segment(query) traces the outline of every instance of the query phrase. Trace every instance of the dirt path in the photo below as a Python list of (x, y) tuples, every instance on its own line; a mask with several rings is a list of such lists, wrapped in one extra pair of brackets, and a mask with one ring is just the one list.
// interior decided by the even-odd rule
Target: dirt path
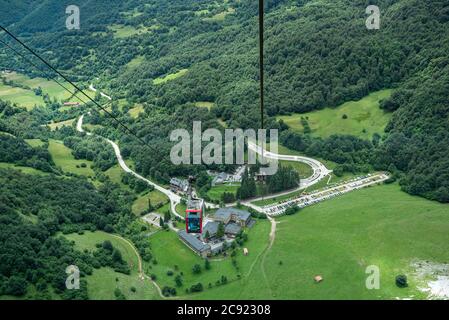
[(158, 284), (154, 281), (149, 276), (144, 273), (143, 269), (143, 265), (141, 257), (137, 249), (132, 242), (118, 235), (112, 235), (112, 236), (121, 240), (127, 243), (133, 250), (138, 259), (138, 261), (139, 279), (143, 280), (146, 279), (150, 280), (151, 282), (155, 287), (158, 292), (159, 296), (163, 299), (167, 299), (166, 298), (162, 293), (162, 291)]
[(268, 220), (269, 219), (271, 223), (271, 227), (270, 236), (269, 234), (270, 241), (266, 249), (263, 254), (261, 262), (261, 271), (268, 288), (269, 288), (271, 296), (275, 297), (274, 296), (273, 291), (272, 292), (271, 287), (268, 278), (266, 274), (265, 265), (266, 258), (274, 243), (276, 236), (276, 231), (277, 223), (275, 219), (271, 217), (268, 216)]

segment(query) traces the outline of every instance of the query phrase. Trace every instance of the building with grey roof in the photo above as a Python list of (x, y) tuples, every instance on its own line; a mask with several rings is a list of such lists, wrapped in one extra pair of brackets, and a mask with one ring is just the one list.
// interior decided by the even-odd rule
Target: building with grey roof
[(242, 229), (242, 228), (239, 224), (232, 222), (225, 226), (225, 234), (229, 236), (234, 237), (238, 234), (239, 234)]
[(231, 221), (236, 223), (243, 227), (247, 226), (251, 219), (251, 214), (247, 211), (230, 207), (228, 208), (221, 208), (217, 210), (213, 217), (214, 220), (223, 222), (226, 225), (231, 222)]
[(216, 221), (208, 221), (203, 228), (203, 236), (205, 236), (208, 231), (210, 237), (215, 237), (215, 236), (217, 233), (220, 222)]
[(178, 232), (179, 239), (185, 243), (189, 248), (197, 254), (202, 257), (206, 257), (210, 255), (211, 253), (211, 247), (207, 244), (203, 242), (196, 237), (192, 235), (187, 233), (185, 230), (182, 230)]
[(185, 193), (187, 192), (189, 187), (189, 183), (187, 180), (175, 178), (171, 178), (170, 181), (170, 187), (172, 191), (177, 192), (181, 192)]

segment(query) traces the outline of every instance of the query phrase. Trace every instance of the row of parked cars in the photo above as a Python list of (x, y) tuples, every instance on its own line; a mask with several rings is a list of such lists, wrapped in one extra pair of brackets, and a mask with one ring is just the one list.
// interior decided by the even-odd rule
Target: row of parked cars
[(342, 195), (345, 193), (362, 188), (371, 183), (382, 179), (382, 175), (376, 175), (368, 174), (368, 175), (355, 178), (347, 181), (332, 185), (332, 187), (319, 191), (314, 192), (310, 194), (305, 193), (297, 196), (297, 197), (285, 200), (275, 205), (265, 207), (266, 212), (271, 215), (279, 215), (285, 212), (288, 208), (296, 205), (300, 208), (302, 208)]

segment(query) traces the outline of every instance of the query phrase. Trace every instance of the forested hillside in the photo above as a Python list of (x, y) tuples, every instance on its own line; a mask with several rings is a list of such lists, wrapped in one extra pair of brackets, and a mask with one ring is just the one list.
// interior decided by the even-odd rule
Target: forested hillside
[[(449, 5), (447, 1), (391, 0), (370, 1), (381, 8), (381, 30), (367, 30), (365, 26), (367, 1), (285, 0), (267, 1), (266, 28), (266, 89), (268, 126), (282, 129), (284, 143), (295, 149), (340, 163), (339, 171), (367, 171), (373, 168), (393, 170), (406, 191), (442, 201), (448, 201), (449, 188), (444, 177), (445, 167), (444, 146), (449, 144), (448, 137), (443, 132), (447, 125), (447, 104), (443, 93), (448, 79), (443, 76), (449, 45)], [(14, 15), (18, 21), (6, 21), (14, 31), (74, 80), (96, 83), (116, 99), (127, 99), (128, 109), (136, 103), (145, 105), (141, 117), (132, 120), (122, 108), (117, 114), (150, 143), (154, 144), (163, 151), (156, 156), (129, 138), (121, 138), (140, 172), (163, 180), (173, 174), (186, 174), (195, 168), (173, 168), (168, 159), (168, 133), (174, 126), (189, 127), (192, 120), (202, 119), (209, 126), (225, 125), (229, 127), (255, 128), (259, 127), (258, 94), (257, 1), (232, 0), (219, 2), (174, 0), (168, 1), (80, 1), (81, 31), (64, 30), (66, 1), (45, 0), (39, 7), (29, 6), (30, 12), (24, 16)], [(394, 113), (384, 137), (375, 136), (369, 141), (359, 141), (355, 138), (338, 136), (322, 139), (291, 132), (285, 125), (276, 122), (273, 116), (337, 106), (343, 102), (362, 98), (369, 93), (384, 88), (398, 89), (390, 100), (383, 103), (385, 111)], [(9, 59), (2, 59), (1, 66), (36, 73), (22, 61), (8, 54)], [(103, 128), (103, 133), (117, 137), (122, 133)], [(196, 106), (206, 102), (211, 103), (210, 111)], [(101, 123), (110, 127), (115, 125), (104, 118)], [(13, 1), (11, 10), (17, 10), (18, 4)]]

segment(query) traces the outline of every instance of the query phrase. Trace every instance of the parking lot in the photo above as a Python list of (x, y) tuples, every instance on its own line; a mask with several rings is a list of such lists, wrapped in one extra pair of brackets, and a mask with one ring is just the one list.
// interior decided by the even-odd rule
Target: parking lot
[(331, 199), (349, 192), (370, 186), (382, 183), (390, 177), (387, 173), (382, 172), (382, 173), (369, 174), (365, 176), (358, 177), (332, 186), (327, 188), (308, 193), (305, 192), (295, 198), (285, 200), (273, 205), (269, 205), (262, 208), (265, 213), (270, 216), (277, 216), (283, 214), (287, 208), (297, 205), (300, 208), (302, 208), (316, 204), (323, 201)]

